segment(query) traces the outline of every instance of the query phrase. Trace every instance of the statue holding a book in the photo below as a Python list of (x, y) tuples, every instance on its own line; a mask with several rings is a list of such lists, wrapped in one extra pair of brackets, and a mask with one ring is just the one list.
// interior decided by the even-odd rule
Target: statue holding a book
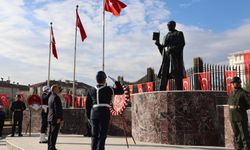
[(160, 84), (160, 90), (165, 92), (167, 85), (169, 79), (174, 79), (175, 81), (175, 89), (178, 90), (182, 90), (183, 88), (183, 78), (185, 75), (185, 70), (183, 58), (183, 49), (185, 45), (185, 41), (184, 37), (183, 32), (179, 31), (175, 29), (176, 25), (175, 21), (170, 21), (167, 25), (169, 31), (166, 36), (165, 35), (162, 45), (160, 42), (160, 33), (158, 32), (154, 32), (153, 36), (153, 40), (156, 40), (155, 44), (156, 44), (162, 56), (162, 63), (159, 71), (158, 76), (161, 79)]

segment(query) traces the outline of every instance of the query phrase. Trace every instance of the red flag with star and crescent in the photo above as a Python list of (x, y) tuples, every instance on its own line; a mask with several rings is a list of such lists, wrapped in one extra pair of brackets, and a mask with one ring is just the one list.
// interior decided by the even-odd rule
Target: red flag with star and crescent
[(86, 106), (86, 101), (87, 97), (86, 96), (82, 96), (82, 108), (85, 108)]
[(66, 103), (66, 107), (68, 107), (72, 106), (72, 98), (73, 100), (72, 95), (68, 94), (63, 94), (64, 99)]
[(125, 8), (127, 5), (122, 2), (118, 0), (105, 0), (104, 9), (106, 11), (110, 12), (115, 16), (120, 16), (120, 14), (121, 10)]
[(133, 85), (129, 85), (129, 89), (131, 95), (132, 93), (133, 95), (134, 87)]
[(138, 93), (143, 93), (143, 89), (142, 84), (137, 84)]
[(166, 86), (166, 91), (170, 91), (170, 83), (168, 82)]
[(9, 103), (8, 96), (5, 94), (0, 94), (0, 104), (3, 108), (7, 109), (9, 107)]
[(147, 82), (146, 85), (146, 92), (150, 92), (154, 91), (154, 83), (152, 82)]
[(190, 77), (185, 77), (187, 78), (183, 78), (183, 90), (190, 90)]
[(51, 25), (50, 39), (50, 47), (53, 55), (57, 60), (58, 58), (56, 47), (56, 44), (54, 35), (53, 31), (53, 27)]
[(210, 81), (211, 83), (210, 76), (210, 72), (202, 72), (204, 73), (199, 73), (198, 76), (199, 81), (201, 86), (201, 90), (210, 90)]
[(225, 71), (225, 75), (226, 87), (228, 96), (231, 92), (232, 92), (234, 88), (232, 84), (231, 83), (233, 77), (237, 76), (237, 71)]
[(81, 21), (78, 13), (78, 9), (76, 9), (76, 25), (79, 29), (82, 41), (84, 41), (87, 37), (86, 33), (84, 29)]
[(75, 104), (76, 108), (80, 108), (81, 102), (81, 97), (80, 96), (76, 96), (75, 99)]

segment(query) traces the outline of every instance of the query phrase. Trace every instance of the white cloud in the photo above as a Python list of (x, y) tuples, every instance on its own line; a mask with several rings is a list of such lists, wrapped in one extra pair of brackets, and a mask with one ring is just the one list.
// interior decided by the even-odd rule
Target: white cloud
[[(0, 48), (1, 62), (4, 66), (0, 75), (5, 77), (10, 76), (14, 79), (26, 84), (39, 82), (47, 79), (48, 52), (49, 34), (49, 23), (53, 21), (54, 32), (56, 40), (59, 60), (52, 59), (51, 79), (72, 79), (75, 21), (75, 5), (79, 5), (79, 13), (83, 24), (87, 33), (88, 37), (84, 43), (80, 42), (80, 37), (78, 32), (77, 57), (77, 80), (93, 85), (96, 71), (101, 70), (102, 64), (102, 6), (102, 2), (98, 0), (89, 0), (88, 3), (78, 0), (56, 1), (36, 0), (35, 2), (28, 5), (21, 1), (12, 1), (11, 7), (4, 7), (10, 1), (4, 0), (4, 3), (0, 2), (0, 33)], [(157, 73), (161, 61), (161, 57), (152, 39), (152, 32), (159, 28), (163, 34), (167, 32), (166, 27), (166, 23), (172, 13), (166, 9), (166, 4), (161, 0), (146, 0), (143, 2), (139, 0), (127, 0), (125, 4), (129, 5), (122, 11), (121, 17), (115, 17), (106, 12), (106, 72), (113, 77), (120, 75), (124, 75), (125, 80), (134, 81), (144, 75), (147, 67), (153, 67)], [(193, 57), (199, 56), (204, 57), (205, 61), (214, 63), (219, 62), (226, 61), (227, 54), (235, 50), (243, 49), (249, 47), (247, 40), (250, 36), (249, 31), (250, 22), (247, 22), (239, 28), (221, 33), (217, 33), (193, 26), (188, 26), (180, 23), (176, 27), (184, 32), (186, 39), (186, 46), (184, 52), (186, 66), (191, 66)], [(29, 5), (36, 5), (40, 3), (39, 7), (35, 7), (29, 8)]]

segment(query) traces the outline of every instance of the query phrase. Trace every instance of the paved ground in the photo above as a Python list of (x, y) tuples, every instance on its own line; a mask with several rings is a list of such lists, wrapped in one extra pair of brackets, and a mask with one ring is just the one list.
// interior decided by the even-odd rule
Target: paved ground
[[(26, 136), (22, 137), (8, 137), (5, 139), (0, 140), (0, 149), (3, 150), (7, 150), (8, 146), (8, 150), (10, 150), (14, 149), (13, 146), (19, 150), (46, 150), (48, 145), (44, 144), (40, 144), (38, 143), (39, 139), (38, 135), (34, 135), (31, 137)], [(133, 150), (179, 150), (183, 149), (188, 150), (228, 150), (227, 148), (217, 147), (211, 147), (191, 146), (169, 145), (146, 143), (139, 142), (135, 145), (132, 140), (133, 139), (129, 139), (130, 148), (128, 149)], [(81, 150), (85, 149), (86, 150), (90, 149), (90, 138), (82, 137), (84, 136), (74, 135), (59, 135), (57, 146), (58, 150)], [(106, 150), (127, 150), (127, 148), (125, 138), (112, 137), (108, 137), (106, 146)], [(5, 142), (6, 140), (7, 145), (6, 147)]]
[(6, 143), (6, 139), (0, 139), (0, 150), (7, 150)]

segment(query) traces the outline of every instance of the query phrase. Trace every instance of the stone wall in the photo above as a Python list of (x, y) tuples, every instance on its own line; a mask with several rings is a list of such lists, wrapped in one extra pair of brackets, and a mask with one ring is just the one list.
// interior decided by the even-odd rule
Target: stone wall
[[(64, 109), (63, 111), (64, 121), (62, 124), (60, 132), (64, 134), (82, 134), (86, 133), (86, 123), (87, 119), (85, 116), (85, 109)], [(122, 116), (113, 116), (110, 122), (109, 135), (116, 136), (124, 136), (123, 128), (124, 128), (123, 124), (123, 120), (127, 128), (126, 129), (126, 134), (131, 137), (131, 108), (127, 108), (124, 112)], [(39, 111), (31, 111), (32, 118), (31, 123), (31, 132), (34, 133), (38, 133), (40, 132), (41, 110), (37, 110)], [(29, 128), (30, 110), (28, 109), (24, 111), (23, 128), (23, 132), (25, 133), (29, 133)]]
[(108, 134), (112, 136), (125, 136), (124, 133), (124, 128), (126, 132), (127, 137), (132, 135), (131, 131), (132, 133), (132, 129), (131, 112), (131, 107), (127, 107), (129, 108), (126, 108), (122, 115), (118, 116), (112, 116), (110, 123), (111, 123), (109, 130), (109, 133)]
[[(220, 133), (219, 138), (220, 136), (219, 142), (220, 140), (220, 145), (230, 148), (234, 148), (234, 144), (233, 131), (230, 123), (229, 116), (229, 109), (228, 105), (217, 105), (217, 112), (219, 113), (218, 117), (219, 123), (219, 129)], [(249, 119), (250, 117), (250, 110), (247, 111), (248, 117)], [(250, 129), (250, 125), (248, 122), (248, 129)]]
[(225, 92), (196, 91), (172, 92), (156, 92), (136, 94), (132, 95), (132, 134), (135, 138), (137, 140), (145, 142), (161, 143), (170, 144), (193, 145), (219, 145), (218, 138), (219, 132), (217, 127), (218, 125), (217, 121), (216, 104), (221, 103), (225, 103), (227, 96)]
[(64, 134), (84, 134), (86, 130), (86, 126), (87, 118), (85, 116), (85, 109), (65, 109), (63, 110), (63, 114), (64, 122), (62, 124), (60, 132)]
[(224, 147), (232, 148), (234, 147), (233, 134), (233, 133), (229, 118), (229, 109), (227, 105), (217, 105), (218, 119), (218, 130), (220, 131), (219, 134), (219, 142), (221, 146), (226, 146)]
[(31, 132), (34, 133), (40, 132), (41, 123), (39, 122), (41, 122), (41, 118), (40, 113), (41, 115), (41, 109), (40, 109), (37, 111), (26, 109), (23, 113), (23, 133), (29, 133), (30, 125), (30, 111), (31, 113)]

